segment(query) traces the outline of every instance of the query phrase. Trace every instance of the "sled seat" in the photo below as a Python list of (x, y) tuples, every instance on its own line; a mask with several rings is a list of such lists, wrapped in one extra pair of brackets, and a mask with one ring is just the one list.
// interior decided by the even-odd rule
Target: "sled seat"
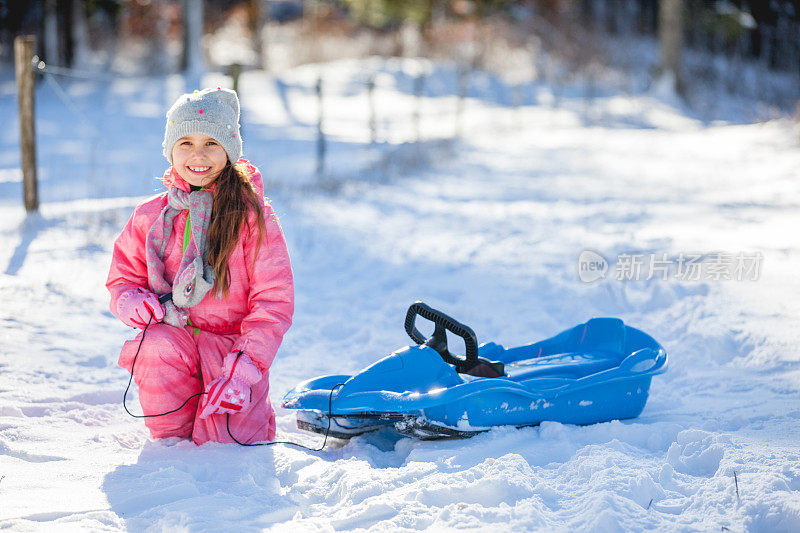
[(624, 351), (626, 328), (622, 320), (615, 318), (595, 318), (546, 341), (508, 350), (505, 371), (508, 378), (515, 380), (523, 380), (544, 377), (578, 379), (617, 366), (625, 356)]
[(520, 381), (540, 377), (578, 379), (595, 373), (615, 367), (619, 364), (620, 358), (618, 354), (605, 354), (596, 352), (594, 353), (565, 353), (524, 360), (505, 365), (506, 377), (515, 381)]

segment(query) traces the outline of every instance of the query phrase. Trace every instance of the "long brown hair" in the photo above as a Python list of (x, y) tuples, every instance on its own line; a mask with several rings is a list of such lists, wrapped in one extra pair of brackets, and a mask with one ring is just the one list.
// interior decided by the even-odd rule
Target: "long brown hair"
[(247, 223), (250, 212), (254, 213), (258, 231), (258, 245), (253, 259), (253, 263), (266, 233), (264, 218), (263, 200), (250, 181), (250, 175), (246, 169), (228, 161), (215, 181), (211, 219), (208, 231), (208, 263), (213, 267), (216, 277), (213, 294), (228, 297), (231, 279), (229, 265), (229, 259), (238, 241), (240, 233), (244, 225), (249, 233), (252, 229)]

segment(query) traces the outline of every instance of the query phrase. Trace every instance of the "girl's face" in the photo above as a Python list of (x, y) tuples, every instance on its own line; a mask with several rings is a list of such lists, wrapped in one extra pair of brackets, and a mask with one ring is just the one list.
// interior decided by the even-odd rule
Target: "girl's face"
[(212, 138), (202, 134), (190, 134), (179, 139), (172, 148), (172, 155), (173, 167), (187, 183), (197, 186), (206, 186), (214, 182), (225, 166), (227, 161), (227, 153), (219, 143)]

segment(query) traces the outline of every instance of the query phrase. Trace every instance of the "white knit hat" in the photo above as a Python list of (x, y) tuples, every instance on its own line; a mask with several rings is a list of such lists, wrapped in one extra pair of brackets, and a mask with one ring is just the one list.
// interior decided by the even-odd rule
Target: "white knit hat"
[(175, 143), (184, 136), (197, 133), (206, 135), (216, 140), (225, 150), (230, 161), (234, 164), (242, 155), (242, 143), (239, 124), (240, 108), (239, 101), (236, 93), (229, 89), (217, 87), (185, 94), (179, 97), (166, 114), (167, 120), (163, 145), (163, 154), (172, 165), (172, 150)]

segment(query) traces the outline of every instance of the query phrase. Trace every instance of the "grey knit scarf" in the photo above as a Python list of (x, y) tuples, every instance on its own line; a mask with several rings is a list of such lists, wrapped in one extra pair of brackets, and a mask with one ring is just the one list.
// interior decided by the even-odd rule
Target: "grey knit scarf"
[[(159, 296), (172, 291), (172, 300), (165, 304), (165, 315), (164, 322), (179, 327), (186, 325), (188, 317), (187, 309), (198, 304), (214, 285), (215, 274), (206, 257), (207, 247), (207, 232), (210, 221), (213, 197), (210, 192), (203, 190), (187, 192), (173, 186), (168, 190), (168, 202), (148, 232), (146, 239), (146, 256), (149, 288)], [(185, 209), (189, 209), (189, 218), (187, 222), (191, 224), (190, 239), (183, 252), (180, 264), (171, 287), (165, 278), (164, 254), (173, 229), (173, 220), (176, 214)]]

